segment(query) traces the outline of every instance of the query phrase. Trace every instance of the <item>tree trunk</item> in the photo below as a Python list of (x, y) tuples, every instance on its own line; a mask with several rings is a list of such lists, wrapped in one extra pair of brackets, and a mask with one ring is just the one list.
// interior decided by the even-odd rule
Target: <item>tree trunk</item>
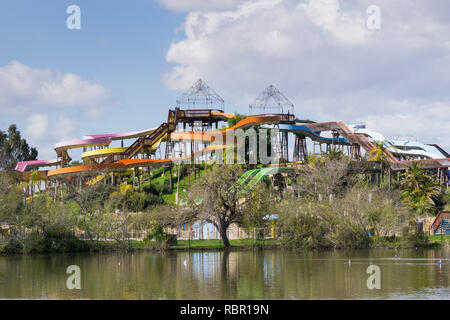
[(384, 167), (383, 163), (381, 163), (380, 178), (380, 186), (384, 181)]
[(170, 166), (170, 170), (169, 183), (169, 189), (170, 191), (168, 192), (172, 193), (173, 192), (172, 187), (172, 183), (173, 183), (172, 179), (173, 173), (173, 166)]
[(225, 248), (229, 248), (231, 246), (227, 235), (227, 228), (229, 227), (224, 224), (221, 224), (220, 227), (220, 236), (221, 236), (224, 247)]
[(390, 167), (389, 168), (389, 186), (391, 189), (392, 185), (392, 171)]

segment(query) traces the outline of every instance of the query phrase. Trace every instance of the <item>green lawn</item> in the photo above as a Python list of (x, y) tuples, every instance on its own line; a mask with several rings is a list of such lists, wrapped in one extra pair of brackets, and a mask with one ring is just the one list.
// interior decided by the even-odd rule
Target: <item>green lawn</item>
[(439, 235), (430, 235), (432, 236), (428, 236), (430, 243), (445, 244), (450, 245), (450, 235), (443, 235), (442, 237)]
[[(223, 247), (222, 241), (218, 239), (212, 240), (178, 240), (176, 245), (169, 246), (172, 249), (222, 249)], [(255, 246), (259, 247), (264, 246), (270, 246), (277, 245), (280, 243), (276, 239), (272, 239), (258, 240), (254, 241), (253, 239), (240, 239), (238, 240), (230, 240), (231, 248), (247, 248)], [(141, 241), (132, 241), (132, 248), (137, 249), (154, 248), (159, 247), (155, 241), (152, 241), (145, 243)]]
[[(197, 248), (218, 249), (223, 248), (222, 240), (216, 239), (214, 240), (178, 240), (176, 245), (170, 248), (181, 249)], [(239, 239), (237, 240), (230, 240), (231, 246), (236, 248), (240, 247), (263, 246), (276, 245), (277, 243), (276, 239), (272, 239), (258, 240), (254, 241), (253, 239)]]

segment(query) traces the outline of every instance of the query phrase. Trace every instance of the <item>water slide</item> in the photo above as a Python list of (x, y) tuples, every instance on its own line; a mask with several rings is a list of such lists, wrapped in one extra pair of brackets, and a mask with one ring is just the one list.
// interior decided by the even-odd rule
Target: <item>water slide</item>
[(277, 124), (286, 119), (286, 118), (280, 115), (260, 115), (256, 116), (250, 116), (240, 121), (232, 127), (222, 130), (212, 132), (208, 131), (180, 132), (175, 132), (171, 133), (171, 140), (174, 141), (189, 140), (187, 141), (205, 142), (203, 143), (215, 141), (216, 137), (222, 137), (227, 135), (227, 134), (239, 129), (244, 129), (253, 126), (267, 124)]
[(157, 167), (167, 165), (173, 163), (180, 163), (188, 160), (192, 158), (196, 158), (203, 155), (207, 152), (211, 152), (217, 150), (221, 150), (227, 147), (224, 145), (220, 146), (209, 146), (193, 154), (187, 156), (176, 158), (162, 159), (158, 160), (154, 159), (124, 159), (114, 163), (107, 164), (87, 165), (68, 167), (48, 171), (48, 177), (63, 175), (80, 174), (89, 172), (93, 173), (97, 172), (99, 175), (103, 175), (102, 172), (124, 170), (128, 168), (133, 168), (145, 166), (150, 167), (148, 166)]
[[(423, 164), (434, 160), (445, 163), (444, 159), (450, 158), (449, 154), (439, 146), (435, 144), (426, 145), (417, 141), (405, 140), (391, 140), (387, 139), (381, 134), (368, 129), (363, 125), (348, 125), (355, 133), (365, 135), (372, 143), (373, 141), (384, 142), (387, 150), (395, 156), (399, 158), (412, 157), (424, 159), (430, 159), (430, 161), (422, 161)], [(446, 174), (450, 175), (450, 170), (448, 170)], [(421, 161), (420, 159), (415, 161)]]
[(347, 145), (350, 143), (346, 139), (342, 138), (339, 139), (335, 138), (330, 138), (324, 137), (317, 133), (313, 131), (305, 125), (280, 124), (280, 125), (273, 126), (269, 127), (270, 126), (264, 126), (266, 127), (275, 129), (276, 127), (279, 131), (284, 132), (290, 132), (296, 134), (300, 134), (310, 138), (311, 140), (322, 143), (333, 144), (333, 143), (338, 144), (343, 144)]
[[(77, 140), (65, 141), (55, 144), (55, 150), (58, 155), (61, 155), (62, 153), (72, 149), (94, 147), (106, 147), (110, 145), (112, 141), (138, 138), (146, 136), (150, 134), (157, 129), (155, 128), (139, 131), (135, 131), (129, 132), (108, 134), (88, 135), (84, 136), (83, 139)], [(84, 157), (99, 157), (116, 153), (118, 148), (102, 148), (100, 149), (92, 150), (84, 153)]]
[[(164, 123), (155, 129), (151, 129), (150, 135), (142, 136), (123, 152), (127, 158), (117, 162), (78, 166), (61, 168), (49, 171), (47, 176), (78, 174), (88, 172), (98, 172), (110, 170), (118, 170), (130, 167), (147, 166), (159, 166), (186, 160), (208, 151), (227, 148), (225, 145), (211, 145), (196, 154), (198, 155), (191, 155), (180, 158), (158, 160), (152, 159), (130, 159), (136, 154), (145, 147), (151, 147), (160, 143), (162, 138), (173, 129), (168, 123)], [(215, 137), (224, 135), (235, 130), (247, 128), (255, 125), (277, 123), (284, 120), (286, 117), (279, 115), (261, 115), (259, 116), (250, 116), (240, 121), (234, 126), (225, 130), (212, 132), (199, 131), (193, 132), (171, 132), (171, 139), (175, 141), (183, 140), (207, 142), (214, 141)], [(59, 150), (77, 147), (94, 146), (99, 143), (103, 145), (108, 145), (113, 138), (118, 139), (117, 135), (93, 135), (89, 136), (85, 136), (86, 139), (60, 143), (57, 145)], [(229, 118), (230, 114), (217, 113), (217, 117)], [(120, 139), (126, 136), (131, 136), (128, 134), (121, 134)], [(149, 132), (141, 132), (141, 134), (146, 134)], [(109, 149), (99, 149), (103, 151)]]
[[(170, 123), (163, 123), (159, 127), (146, 130), (114, 134), (88, 135), (79, 140), (65, 141), (55, 145), (55, 150), (60, 158), (52, 160), (40, 161), (36, 163), (30, 162), (19, 163), (17, 168), (19, 172), (23, 172), (29, 167), (56, 164), (61, 161), (61, 156), (68, 157), (67, 150), (78, 148), (94, 147), (99, 149), (83, 152), (82, 160), (105, 158), (101, 163), (95, 163), (78, 166), (62, 168), (48, 171), (48, 176), (79, 174), (88, 172), (101, 175), (106, 171), (122, 170), (129, 167), (150, 166), (159, 166), (196, 157), (204, 152), (227, 148), (220, 142), (227, 134), (239, 129), (244, 129), (252, 126), (267, 125), (278, 125), (279, 130), (302, 134), (316, 141), (324, 143), (359, 144), (367, 153), (376, 148), (369, 139), (378, 138), (382, 135), (359, 131), (354, 128), (355, 132), (340, 122), (305, 123), (301, 125), (291, 124), (295, 120), (293, 115), (260, 115), (250, 116), (240, 121), (233, 127), (213, 132), (207, 131), (181, 132), (174, 132), (177, 121), (189, 121), (196, 117), (208, 116), (212, 119), (226, 120), (234, 116), (221, 112), (198, 113), (202, 110), (177, 110), (169, 112), (169, 119), (174, 121)], [(215, 141), (219, 137), (218, 145), (211, 145), (196, 154), (180, 158), (159, 160), (149, 159), (131, 159), (142, 150), (153, 150), (159, 147), (162, 141), (169, 133), (172, 141), (193, 141), (206, 143)], [(392, 154), (397, 152), (398, 146), (394, 149), (388, 147), (385, 153), (391, 165), (394, 170), (404, 169), (413, 161), (400, 161)], [(434, 158), (425, 160), (415, 160), (421, 162), (424, 168), (450, 167), (450, 159), (443, 159)], [(107, 148), (113, 140), (121, 140), (138, 138), (133, 144), (126, 148)], [(332, 130), (339, 132), (342, 138), (328, 138), (321, 136), (319, 132)], [(115, 160), (115, 156), (120, 154), (126, 158), (119, 161)], [(177, 119), (178, 115), (185, 118)]]
[(242, 189), (241, 193), (244, 193), (250, 191), (260, 182), (267, 176), (273, 175), (279, 173), (293, 170), (293, 168), (287, 167), (270, 167), (266, 168), (263, 168), (259, 171), (253, 177), (246, 186)]
[(45, 167), (56, 166), (60, 163), (60, 159), (52, 159), (50, 160), (40, 160), (26, 161), (20, 162), (16, 165), (15, 170), (22, 173), (31, 168), (36, 168)]
[(258, 173), (262, 169), (254, 169), (245, 172), (239, 180), (238, 178), (237, 184), (241, 185), (245, 183), (254, 175)]
[(349, 125), (349, 128), (354, 132), (358, 134), (362, 134), (369, 138), (372, 141), (385, 142), (386, 147), (389, 151), (395, 155), (402, 156), (412, 156), (432, 159), (436, 159), (449, 158), (449, 155), (443, 149), (436, 145), (426, 145), (422, 143), (416, 141), (406, 140), (391, 140), (387, 139), (381, 134), (368, 129), (364, 126), (358, 125)]

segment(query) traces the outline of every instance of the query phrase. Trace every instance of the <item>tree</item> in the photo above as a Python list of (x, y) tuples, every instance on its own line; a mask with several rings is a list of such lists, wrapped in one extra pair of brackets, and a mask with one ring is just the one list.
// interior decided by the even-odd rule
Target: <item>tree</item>
[(243, 213), (243, 209), (239, 202), (242, 198), (241, 187), (237, 182), (242, 175), (242, 171), (238, 166), (230, 165), (221, 165), (214, 167), (212, 171), (205, 173), (192, 187), (188, 193), (188, 205), (191, 212), (196, 218), (213, 224), (219, 232), (225, 248), (230, 248), (230, 243), (227, 234), (227, 230), (230, 225), (241, 220)]
[(420, 163), (414, 161), (409, 167), (407, 171), (401, 175), (401, 189), (406, 199), (406, 201), (416, 214), (420, 214), (430, 212), (434, 206), (434, 200), (441, 192), (440, 186), (431, 175), (428, 174), (425, 170), (420, 167)]
[(336, 149), (337, 148), (332, 148), (324, 155), (324, 159), (326, 160), (333, 161), (340, 161), (345, 159), (346, 158), (342, 150)]
[(374, 144), (375, 148), (370, 151), (369, 154), (369, 160), (379, 162), (381, 167), (380, 169), (380, 173), (381, 181), (383, 181), (384, 172), (384, 168), (387, 163), (386, 159), (385, 150), (386, 150), (384, 141), (374, 141), (373, 145)]
[(0, 225), (7, 225), (10, 231), (0, 226), (0, 236), (9, 240), (20, 241), (21, 230), (23, 230), (21, 222), (21, 215), (24, 205), (23, 193), (19, 186), (12, 176), (8, 173), (0, 172)]
[(235, 125), (240, 121), (248, 117), (246, 115), (238, 114), (240, 113), (235, 113), (233, 118), (229, 118), (228, 121), (228, 125), (229, 127), (233, 127)]
[(20, 130), (18, 132), (16, 125), (12, 124), (8, 129), (6, 133), (0, 130), (0, 170), (13, 170), (18, 162), (24, 161), (37, 160), (38, 152), (36, 148), (31, 148), (28, 144), (25, 139), (21, 138)]
[(78, 190), (76, 183), (64, 181), (65, 189), (67, 195), (62, 200), (73, 209), (72, 210), (77, 217), (77, 222), (79, 229), (85, 232), (91, 241), (100, 237), (104, 230), (102, 229), (107, 221), (108, 223), (108, 217), (104, 215), (104, 203), (109, 200), (111, 194), (116, 188), (108, 184), (96, 184), (92, 186), (86, 186)]

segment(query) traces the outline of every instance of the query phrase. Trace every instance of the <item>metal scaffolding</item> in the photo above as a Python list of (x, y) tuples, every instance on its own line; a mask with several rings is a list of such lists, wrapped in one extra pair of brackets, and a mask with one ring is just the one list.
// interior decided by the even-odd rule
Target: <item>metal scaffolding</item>
[(224, 100), (201, 79), (200, 79), (195, 83), (194, 83), (190, 89), (182, 94), (176, 101), (176, 106), (181, 109), (215, 109), (224, 110)]
[(292, 102), (287, 99), (275, 86), (271, 85), (261, 93), (249, 107), (250, 114), (265, 114), (269, 113), (286, 114), (293, 114), (294, 106)]

